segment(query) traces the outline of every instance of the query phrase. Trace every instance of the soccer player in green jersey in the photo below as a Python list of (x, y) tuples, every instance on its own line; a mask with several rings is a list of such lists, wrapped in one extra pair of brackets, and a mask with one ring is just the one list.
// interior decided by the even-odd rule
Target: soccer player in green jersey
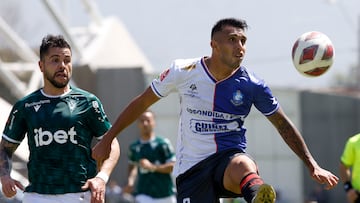
[[(40, 60), (38, 64), (43, 75), (44, 86), (16, 102), (11, 111), (4, 129), (0, 145), (0, 178), (3, 192), (6, 197), (11, 197), (15, 195), (18, 188), (24, 190), (23, 203), (54, 203), (64, 202), (68, 203), (83, 202), (99, 203), (104, 202), (105, 188), (106, 183), (120, 156), (120, 148), (116, 139), (112, 142), (110, 157), (99, 165), (91, 156), (91, 143), (94, 138), (100, 138), (111, 126), (100, 101), (96, 96), (86, 91), (69, 85), (72, 74), (72, 54), (70, 44), (61, 36), (47, 35), (42, 41), (40, 48)], [(25, 187), (18, 181), (10, 176), (13, 153), (27, 135), (30, 156), (27, 164), (28, 170), (29, 185)]]
[(175, 186), (172, 179), (171, 174), (175, 161), (175, 153), (169, 140), (160, 136), (156, 136), (154, 130), (156, 124), (153, 111), (146, 110), (138, 119), (138, 126), (140, 130), (140, 138), (134, 141), (129, 147), (129, 170), (128, 183), (124, 190), (127, 192), (133, 192), (137, 203), (176, 203), (175, 190)]

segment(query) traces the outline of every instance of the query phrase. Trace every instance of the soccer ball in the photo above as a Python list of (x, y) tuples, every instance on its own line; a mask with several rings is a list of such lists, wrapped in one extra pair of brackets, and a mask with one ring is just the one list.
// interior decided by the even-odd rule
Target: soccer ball
[(303, 34), (297, 39), (292, 48), (292, 60), (294, 65), (298, 72), (299, 72), (303, 75), (310, 77), (316, 77), (321, 75), (325, 73), (332, 66), (335, 54), (334, 46), (329, 38), (324, 34), (320, 32), (316, 31), (311, 31)]

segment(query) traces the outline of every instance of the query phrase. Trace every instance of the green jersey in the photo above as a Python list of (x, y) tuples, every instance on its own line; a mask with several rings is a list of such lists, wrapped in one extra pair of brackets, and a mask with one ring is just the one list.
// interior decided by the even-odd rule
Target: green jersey
[(343, 153), (341, 157), (341, 160), (343, 164), (349, 167), (351, 167), (352, 173), (352, 177), (351, 179), (352, 185), (355, 189), (359, 191), (360, 189), (360, 134), (358, 134), (353, 136), (347, 141)]
[(13, 143), (20, 144), (26, 134), (30, 153), (29, 158), (28, 164), (27, 162), (29, 183), (25, 191), (43, 194), (60, 194), (78, 192), (82, 191), (81, 187), (89, 178), (93, 178), (97, 174), (96, 162), (91, 156), (91, 144), (94, 137), (100, 138), (111, 126), (110, 122), (105, 114), (101, 103), (98, 98), (94, 95), (81, 89), (72, 87), (69, 92), (59, 96), (50, 96), (45, 94), (42, 89), (38, 90), (16, 102), (11, 111), (3, 133), (3, 139)]
[(152, 164), (163, 164), (175, 161), (175, 154), (172, 146), (169, 140), (164, 138), (156, 137), (146, 142), (138, 140), (131, 144), (129, 148), (129, 161), (133, 164), (138, 166), (138, 172), (137, 180), (135, 190), (135, 194), (144, 194), (150, 196), (154, 198), (160, 198), (167, 197), (171, 195), (175, 194), (175, 189), (171, 175), (172, 174), (167, 174), (149, 171), (144, 169), (140, 167), (138, 165), (140, 159), (147, 158)]

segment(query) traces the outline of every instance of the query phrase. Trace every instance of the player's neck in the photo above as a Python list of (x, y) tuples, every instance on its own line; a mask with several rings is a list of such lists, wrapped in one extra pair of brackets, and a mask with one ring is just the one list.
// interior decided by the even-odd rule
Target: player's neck
[(70, 87), (71, 86), (67, 85), (66, 86), (62, 88), (58, 88), (51, 86), (46, 86), (46, 84), (43, 88), (43, 92), (48, 95), (55, 96), (63, 95), (64, 94), (70, 91)]
[(143, 141), (148, 141), (154, 138), (155, 136), (156, 135), (152, 132), (150, 133), (140, 135), (142, 136), (139, 138)]
[(210, 58), (205, 58), (204, 60), (209, 72), (210, 72), (213, 77), (218, 81), (220, 81), (227, 78), (234, 73), (237, 69), (232, 69), (226, 66), (218, 60), (217, 60), (213, 57), (208, 57)]

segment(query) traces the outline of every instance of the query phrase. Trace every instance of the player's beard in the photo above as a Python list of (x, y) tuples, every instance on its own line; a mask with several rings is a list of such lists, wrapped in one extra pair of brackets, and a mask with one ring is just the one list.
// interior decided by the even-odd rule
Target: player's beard
[(66, 79), (61, 82), (56, 81), (56, 74), (58, 73), (56, 73), (53, 75), (51, 75), (47, 72), (45, 72), (45, 77), (54, 87), (59, 88), (63, 88), (67, 86), (69, 82), (70, 78), (68, 73)]
[(235, 70), (239, 68), (242, 60), (236, 60), (238, 59), (234, 60), (233, 58), (225, 58), (227, 59), (223, 59), (223, 63), (226, 64), (227, 67), (231, 70)]

